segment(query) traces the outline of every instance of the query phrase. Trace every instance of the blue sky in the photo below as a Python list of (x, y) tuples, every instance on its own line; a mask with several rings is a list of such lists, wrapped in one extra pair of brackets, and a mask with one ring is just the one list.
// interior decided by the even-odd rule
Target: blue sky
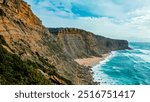
[(45, 26), (48, 27), (72, 27), (84, 29), (92, 32), (98, 35), (102, 35), (108, 37), (118, 39), (125, 39), (131, 41), (140, 41), (149, 42), (150, 40), (150, 0), (24, 0), (29, 4), (30, 4), (33, 11), (42, 21)]

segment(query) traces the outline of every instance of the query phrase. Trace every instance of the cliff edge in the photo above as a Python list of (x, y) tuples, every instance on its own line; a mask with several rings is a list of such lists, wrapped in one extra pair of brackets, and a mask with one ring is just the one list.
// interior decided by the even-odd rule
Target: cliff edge
[(128, 48), (127, 41), (109, 39), (101, 36), (97, 36), (89, 32), (73, 28), (69, 29), (68, 28), (64, 29), (53, 29), (51, 33), (52, 29), (48, 29), (43, 26), (41, 20), (31, 11), (30, 7), (27, 3), (22, 0), (0, 0), (0, 61), (1, 59), (0, 66), (0, 84), (59, 84), (85, 84), (83, 85), (89, 84), (93, 84), (92, 75), (91, 77), (90, 69), (80, 65), (73, 60), (76, 58), (82, 58), (92, 56), (101, 56), (101, 54), (109, 52), (113, 50), (124, 49)]
[(49, 28), (49, 30), (53, 35), (58, 43), (64, 51), (65, 52), (70, 56), (75, 59), (78, 58), (86, 58), (92, 56), (96, 56), (98, 57), (102, 55), (103, 54), (108, 53), (112, 51), (119, 50), (129, 49), (128, 44), (129, 43), (125, 40), (119, 40), (107, 38), (102, 36), (96, 35), (90, 32), (83, 30), (75, 28)]
[[(22, 62), (32, 67), (30, 72), (31, 74), (33, 69), (37, 71), (38, 75), (43, 76), (44, 76), (45, 80), (49, 81), (51, 85), (52, 84), (92, 84), (92, 78), (90, 78), (90, 73), (89, 71), (85, 71), (86, 69), (82, 66), (78, 65), (73, 59), (66, 55), (62, 49), (57, 43), (53, 37), (53, 36), (42, 24), (38, 17), (33, 14), (28, 4), (22, 0), (0, 0), (0, 32), (1, 40), (6, 43), (5, 44), (1, 43), (1, 49), (6, 53), (1, 53), (2, 59), (4, 62), (0, 64), (2, 64), (7, 63), (6, 59), (8, 54), (10, 57), (10, 62), (9, 66), (0, 66), (1, 70), (0, 77), (0, 84), (35, 84), (44, 84), (39, 82), (21, 83), (22, 82), (26, 82), (28, 74), (24, 73), (26, 77), (26, 78), (21, 75), (22, 74), (16, 75), (12, 74), (14, 73), (16, 69), (10, 64), (15, 62), (11, 59), (15, 59), (17, 57), (21, 58)], [(21, 66), (18, 66), (18, 67), (21, 72), (25, 71), (21, 69)], [(13, 81), (10, 82), (9, 78), (12, 79), (10, 78), (14, 77)], [(12, 76), (10, 77), (5, 74), (9, 71), (8, 75), (10, 74)], [(27, 63), (23, 61), (28, 61), (33, 63)], [(15, 83), (16, 81), (14, 80), (18, 80), (17, 83)], [(88, 78), (90, 80), (85, 80)]]

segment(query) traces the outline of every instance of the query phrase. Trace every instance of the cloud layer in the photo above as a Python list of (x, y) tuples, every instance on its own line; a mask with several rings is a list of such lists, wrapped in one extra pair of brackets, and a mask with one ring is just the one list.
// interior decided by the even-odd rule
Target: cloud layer
[(150, 41), (150, 3), (149, 5), (150, 0), (24, 0), (26, 1), (30, 4), (32, 9), (36, 15), (40, 18), (45, 26), (50, 27), (72, 27), (81, 28), (92, 32), (99, 35), (104, 35), (104, 36), (113, 38), (118, 39), (125, 39), (131, 41)]

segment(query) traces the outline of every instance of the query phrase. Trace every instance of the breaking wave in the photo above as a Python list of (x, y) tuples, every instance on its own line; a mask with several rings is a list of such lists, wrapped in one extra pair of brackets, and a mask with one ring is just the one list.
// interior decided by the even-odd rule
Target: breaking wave
[(150, 43), (130, 43), (130, 47), (134, 49), (132, 50), (124, 50), (112, 52), (108, 58), (92, 68), (93, 72), (94, 81), (98, 82), (99, 84), (108, 85), (141, 85), (139, 84), (146, 85), (150, 85), (150, 73), (149, 75), (150, 69)]

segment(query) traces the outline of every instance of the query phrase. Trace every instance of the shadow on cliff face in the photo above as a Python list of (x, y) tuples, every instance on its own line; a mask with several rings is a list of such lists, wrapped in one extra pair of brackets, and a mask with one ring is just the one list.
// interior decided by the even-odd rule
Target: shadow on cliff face
[(1, 8), (0, 10), (0, 16), (5, 16), (5, 14), (3, 10)]

